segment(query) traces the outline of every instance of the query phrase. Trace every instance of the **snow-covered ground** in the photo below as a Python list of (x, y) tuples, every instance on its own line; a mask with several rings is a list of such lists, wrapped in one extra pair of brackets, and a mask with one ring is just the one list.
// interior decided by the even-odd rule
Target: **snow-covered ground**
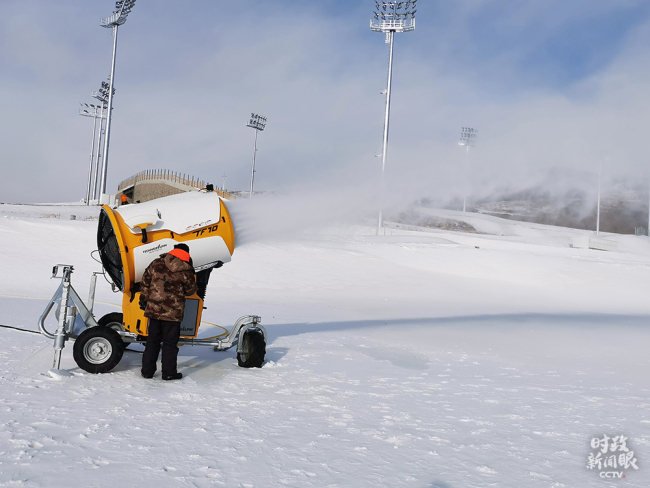
[[(238, 369), (234, 351), (218, 353), (199, 347), (181, 347), (179, 361), (184, 380), (168, 383), (139, 377), (140, 353), (128, 351), (115, 371), (105, 375), (88, 375), (74, 365), (70, 342), (63, 351), (63, 366), (75, 375), (58, 381), (45, 374), (53, 360), (52, 343), (40, 335), (0, 328), (0, 486), (51, 487), (85, 486), (232, 487), (419, 487), (423, 488), (498, 487), (646, 487), (650, 485), (650, 240), (644, 237), (611, 236), (620, 243), (616, 253), (570, 248), (570, 239), (585, 231), (514, 222), (483, 215), (429, 210), (435, 216), (467, 222), (480, 234), (393, 227), (386, 236), (375, 236), (372, 227), (344, 226), (322, 229), (283, 239), (252, 239), (236, 249), (233, 261), (211, 275), (204, 320), (228, 326), (244, 314), (260, 314), (270, 335), (266, 365), (260, 369)], [(36, 330), (37, 319), (59, 282), (50, 278), (52, 264), (74, 264), (73, 286), (85, 297), (91, 272), (101, 270), (89, 255), (95, 247), (95, 223), (77, 209), (59, 212), (84, 216), (80, 219), (52, 218), (13, 206), (0, 206), (0, 324)], [(640, 469), (626, 469), (624, 480), (608, 481), (586, 467), (592, 437), (626, 435)], [(104, 282), (98, 282), (97, 315), (118, 310), (119, 296)]]

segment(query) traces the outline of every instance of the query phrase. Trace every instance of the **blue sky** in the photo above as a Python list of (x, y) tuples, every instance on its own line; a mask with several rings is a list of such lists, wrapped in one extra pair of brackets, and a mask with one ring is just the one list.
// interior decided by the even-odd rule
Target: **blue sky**
[[(242, 1), (238, 2), (138, 0), (127, 23), (119, 30), (115, 104), (108, 183), (112, 192), (119, 181), (142, 169), (167, 168), (219, 183), (225, 171), (229, 189), (244, 189), (248, 185), (253, 132), (244, 126), (251, 111), (263, 113), (269, 120), (267, 130), (260, 135), (256, 189), (277, 189), (309, 184), (358, 184), (379, 171), (376, 153), (380, 150), (387, 50), (381, 35), (368, 30), (375, 1)], [(650, 3), (630, 0), (551, 1), (419, 0), (416, 31), (396, 36), (393, 103), (388, 168), (391, 178), (418, 194), (447, 192), (450, 199), (461, 190), (457, 184), (462, 158), (456, 143), (461, 125), (472, 125), (481, 129), (471, 184), (485, 192), (494, 187), (524, 187), (542, 179), (553, 167), (592, 172), (595, 159), (607, 160), (606, 170), (632, 179), (647, 175), (648, 151), (635, 142), (644, 136), (650, 98), (647, 87)], [(91, 102), (90, 94), (109, 73), (112, 38), (97, 22), (112, 11), (112, 2), (6, 0), (0, 4), (0, 161), (6, 173), (0, 184), (0, 201), (72, 201), (84, 197), (92, 121), (77, 115), (78, 102)], [(14, 183), (34, 181), (27, 191)]]

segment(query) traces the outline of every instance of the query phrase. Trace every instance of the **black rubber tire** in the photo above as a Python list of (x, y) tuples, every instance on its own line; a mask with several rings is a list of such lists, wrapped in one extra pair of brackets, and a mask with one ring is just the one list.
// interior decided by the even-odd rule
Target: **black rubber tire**
[(106, 326), (110, 323), (117, 322), (115, 323), (123, 324), (123, 314), (120, 312), (113, 312), (105, 315), (100, 318), (97, 323), (101, 326)]
[(120, 361), (123, 355), (124, 351), (123, 341), (117, 332), (113, 329), (109, 327), (92, 327), (83, 331), (74, 342), (73, 351), (73, 357), (78, 366), (85, 371), (93, 374), (106, 373), (112, 370)]
[[(101, 317), (98, 321), (98, 326), (110, 326), (110, 324), (116, 323), (120, 325), (120, 329), (124, 331), (123, 322), (123, 314), (120, 312), (111, 312)], [(124, 350), (126, 349), (131, 342), (126, 341), (122, 341)]]
[(261, 367), (264, 362), (266, 350), (266, 344), (262, 332), (258, 330), (252, 330), (250, 329), (244, 332), (242, 340), (242, 352), (237, 354), (238, 366), (245, 368)]

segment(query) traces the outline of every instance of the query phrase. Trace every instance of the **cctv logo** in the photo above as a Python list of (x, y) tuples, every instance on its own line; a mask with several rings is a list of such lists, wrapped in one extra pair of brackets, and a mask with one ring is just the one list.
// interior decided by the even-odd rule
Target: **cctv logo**
[(598, 470), (600, 478), (605, 479), (626, 478), (624, 471), (607, 471), (607, 469), (617, 469), (626, 470), (631, 469), (638, 470), (637, 461), (633, 450), (628, 447), (628, 437), (623, 435), (611, 436), (603, 435), (602, 438), (596, 437), (591, 439), (590, 446), (592, 450), (587, 459), (587, 468), (591, 470)]
[(625, 475), (621, 472), (600, 472), (599, 475), (602, 478), (625, 478)]

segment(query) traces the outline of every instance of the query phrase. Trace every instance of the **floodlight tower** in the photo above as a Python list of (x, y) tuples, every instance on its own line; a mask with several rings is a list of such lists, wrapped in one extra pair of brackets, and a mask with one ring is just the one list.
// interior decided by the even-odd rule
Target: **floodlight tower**
[[(97, 150), (96, 161), (97, 161), (95, 171), (93, 187), (94, 193), (93, 200), (97, 200), (99, 203), (99, 195), (100, 191), (98, 186), (99, 174), (99, 162), (102, 155), (102, 144), (106, 131), (105, 122), (108, 103), (110, 83), (106, 81), (102, 81), (99, 90), (91, 93), (92, 97), (101, 102), (100, 119), (101, 117), (100, 125), (99, 138)], [(116, 89), (114, 86), (112, 90), (114, 96)]]
[[(469, 167), (469, 151), (470, 147), (475, 147), (476, 139), (479, 130), (473, 128), (467, 127), (462, 127), (460, 139), (458, 144), (461, 146), (465, 146), (467, 151), (466, 170), (465, 180), (466, 180), (465, 184), (467, 184), (467, 180)], [(463, 197), (463, 212), (467, 211), (466, 210), (466, 198), (467, 190), (465, 189)]]
[(601, 180), (602, 166), (602, 162), (599, 162), (598, 179), (597, 205), (597, 210), (596, 233), (597, 237), (599, 235), (600, 227), (600, 218), (601, 196)]
[(100, 20), (100, 26), (112, 29), (114, 39), (113, 46), (111, 70), (108, 91), (108, 100), (106, 130), (104, 141), (104, 146), (102, 162), (102, 170), (100, 188), (100, 196), (106, 193), (106, 184), (108, 157), (112, 109), (115, 65), (117, 41), (118, 27), (126, 22), (128, 15), (135, 4), (136, 0), (118, 0), (115, 5), (115, 9), (112, 15), (106, 18)]
[[(413, 31), (415, 28), (415, 17), (417, 0), (379, 2), (375, 0), (376, 5), (376, 9), (374, 13), (374, 18), (370, 20), (370, 25), (371, 31), (385, 33), (385, 43), (390, 44), (388, 70), (387, 86), (386, 90), (381, 93), (386, 95), (382, 153), (382, 181), (383, 183), (386, 163), (389, 128), (390, 105), (391, 97), (394, 35), (396, 33)], [(379, 213), (377, 235), (383, 225), (382, 209)]]
[[(79, 104), (83, 107), (79, 111), (79, 115), (87, 117), (93, 117), (94, 121), (93, 126), (93, 132), (92, 136), (89, 169), (86, 198), (86, 205), (89, 205), (91, 194), (91, 187), (93, 171), (96, 134), (97, 123), (96, 125), (98, 117), (100, 120), (100, 131), (104, 116), (103, 115), (103, 109), (98, 105), (82, 103)], [(95, 172), (97, 171), (95, 167)]]
[(250, 188), (249, 198), (252, 198), (254, 178), (255, 168), (255, 162), (257, 149), (256, 147), (257, 135), (259, 131), (263, 131), (267, 122), (267, 118), (262, 116), (258, 114), (251, 113), (251, 117), (247, 127), (255, 128), (254, 149), (252, 163), (251, 181)]

